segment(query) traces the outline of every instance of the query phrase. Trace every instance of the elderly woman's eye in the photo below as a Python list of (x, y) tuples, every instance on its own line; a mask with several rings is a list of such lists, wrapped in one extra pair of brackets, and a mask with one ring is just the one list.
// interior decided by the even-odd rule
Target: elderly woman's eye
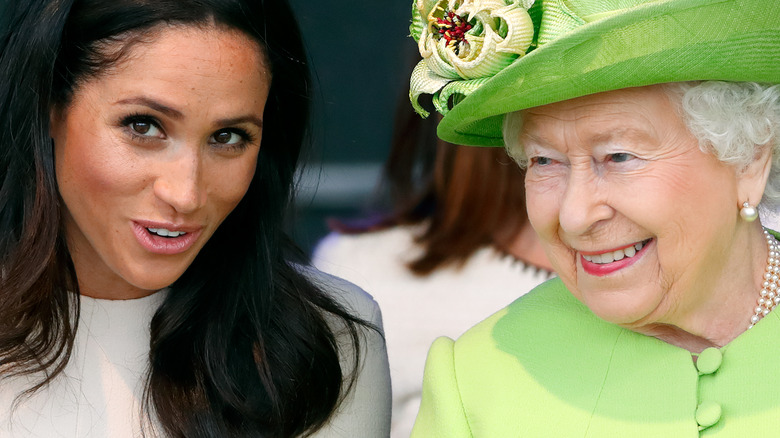
[(534, 165), (545, 166), (551, 164), (552, 164), (553, 160), (551, 158), (547, 157), (540, 156), (538, 157), (534, 157), (530, 159), (531, 164)]
[(607, 157), (609, 161), (619, 163), (625, 162), (630, 160), (635, 157), (634, 156), (628, 153), (613, 153), (615, 154), (611, 154)]

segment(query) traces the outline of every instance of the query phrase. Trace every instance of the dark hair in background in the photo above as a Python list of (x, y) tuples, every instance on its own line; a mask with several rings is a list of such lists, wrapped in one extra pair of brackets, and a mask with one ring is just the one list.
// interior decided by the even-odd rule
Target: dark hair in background
[(330, 226), (341, 233), (354, 234), (380, 230), (399, 225), (423, 225), (423, 230), (417, 239), (423, 250), (420, 256), (407, 265), (414, 274), (423, 276), (447, 265), (465, 263), (471, 255), (481, 247), (492, 245), (501, 251), (506, 251), (506, 242), (517, 234), (527, 220), (524, 190), (524, 173), (507, 155), (503, 148), (484, 148), (453, 145), (437, 138), (436, 129), (439, 119), (435, 116), (423, 119), (413, 111), (405, 96), (396, 111), (396, 122), (391, 152), (384, 166), (382, 184), (390, 199), (390, 206), (378, 220), (364, 221), (331, 221)]
[(42, 380), (29, 391), (36, 391), (60, 373), (71, 355), (79, 307), (76, 276), (60, 227), (61, 206), (55, 179), (52, 141), (49, 136), (49, 113), (54, 104), (65, 108), (80, 82), (95, 78), (116, 63), (132, 45), (142, 45), (166, 24), (237, 29), (259, 43), (270, 66), (273, 78), (264, 114), (264, 132), (255, 175), (247, 193), (168, 294), (152, 319), (150, 364), (145, 404), (168, 435), (194, 437), (266, 436), (286, 437), (313, 432), (326, 422), (343, 396), (338, 344), (324, 314), (332, 314), (345, 325), (353, 343), (355, 366), (359, 358), (359, 327), (368, 325), (351, 315), (285, 260), (292, 245), (282, 231), (283, 217), (291, 200), (294, 172), (308, 122), (309, 76), (302, 40), (290, 8), (284, 0), (35, 0), (5, 4), (8, 26), (0, 35), (0, 132), (7, 133), (0, 149), (0, 374), (42, 374)]

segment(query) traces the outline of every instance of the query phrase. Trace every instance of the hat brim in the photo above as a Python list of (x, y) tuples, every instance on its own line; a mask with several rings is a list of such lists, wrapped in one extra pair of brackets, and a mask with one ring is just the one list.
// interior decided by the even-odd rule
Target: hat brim
[(502, 127), (504, 114), (595, 93), (631, 87), (663, 83), (698, 80), (747, 81), (769, 83), (780, 83), (780, 2), (775, 0), (669, 0), (648, 3), (582, 26), (540, 47), (511, 64), (458, 104), (444, 116), (438, 128), (438, 137), (451, 143), (478, 146), (503, 146)]

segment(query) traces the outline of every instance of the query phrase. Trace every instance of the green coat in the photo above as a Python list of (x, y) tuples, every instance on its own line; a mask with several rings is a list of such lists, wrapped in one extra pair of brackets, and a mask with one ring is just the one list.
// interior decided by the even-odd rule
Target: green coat
[(431, 347), (426, 364), (422, 402), (412, 435), (420, 438), (443, 437), (557, 437), (780, 437), (780, 311), (775, 311), (723, 348), (705, 350), (694, 365), (690, 353), (685, 350), (600, 320), (571, 295), (558, 278), (543, 284), (467, 332), (456, 341), (439, 337)]

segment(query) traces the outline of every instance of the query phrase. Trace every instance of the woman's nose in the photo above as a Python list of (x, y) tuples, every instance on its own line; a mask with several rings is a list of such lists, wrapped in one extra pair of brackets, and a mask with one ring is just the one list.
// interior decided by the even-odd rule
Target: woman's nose
[(182, 153), (174, 159), (161, 165), (157, 178), (154, 184), (154, 192), (156, 197), (173, 208), (177, 213), (184, 214), (192, 213), (204, 205), (206, 200), (206, 191), (203, 182), (203, 173), (200, 155), (196, 153)]
[(610, 219), (615, 214), (612, 208), (606, 201), (607, 182), (601, 180), (592, 169), (572, 169), (566, 184), (559, 211), (559, 222), (563, 231), (571, 235), (584, 235), (597, 223)]

